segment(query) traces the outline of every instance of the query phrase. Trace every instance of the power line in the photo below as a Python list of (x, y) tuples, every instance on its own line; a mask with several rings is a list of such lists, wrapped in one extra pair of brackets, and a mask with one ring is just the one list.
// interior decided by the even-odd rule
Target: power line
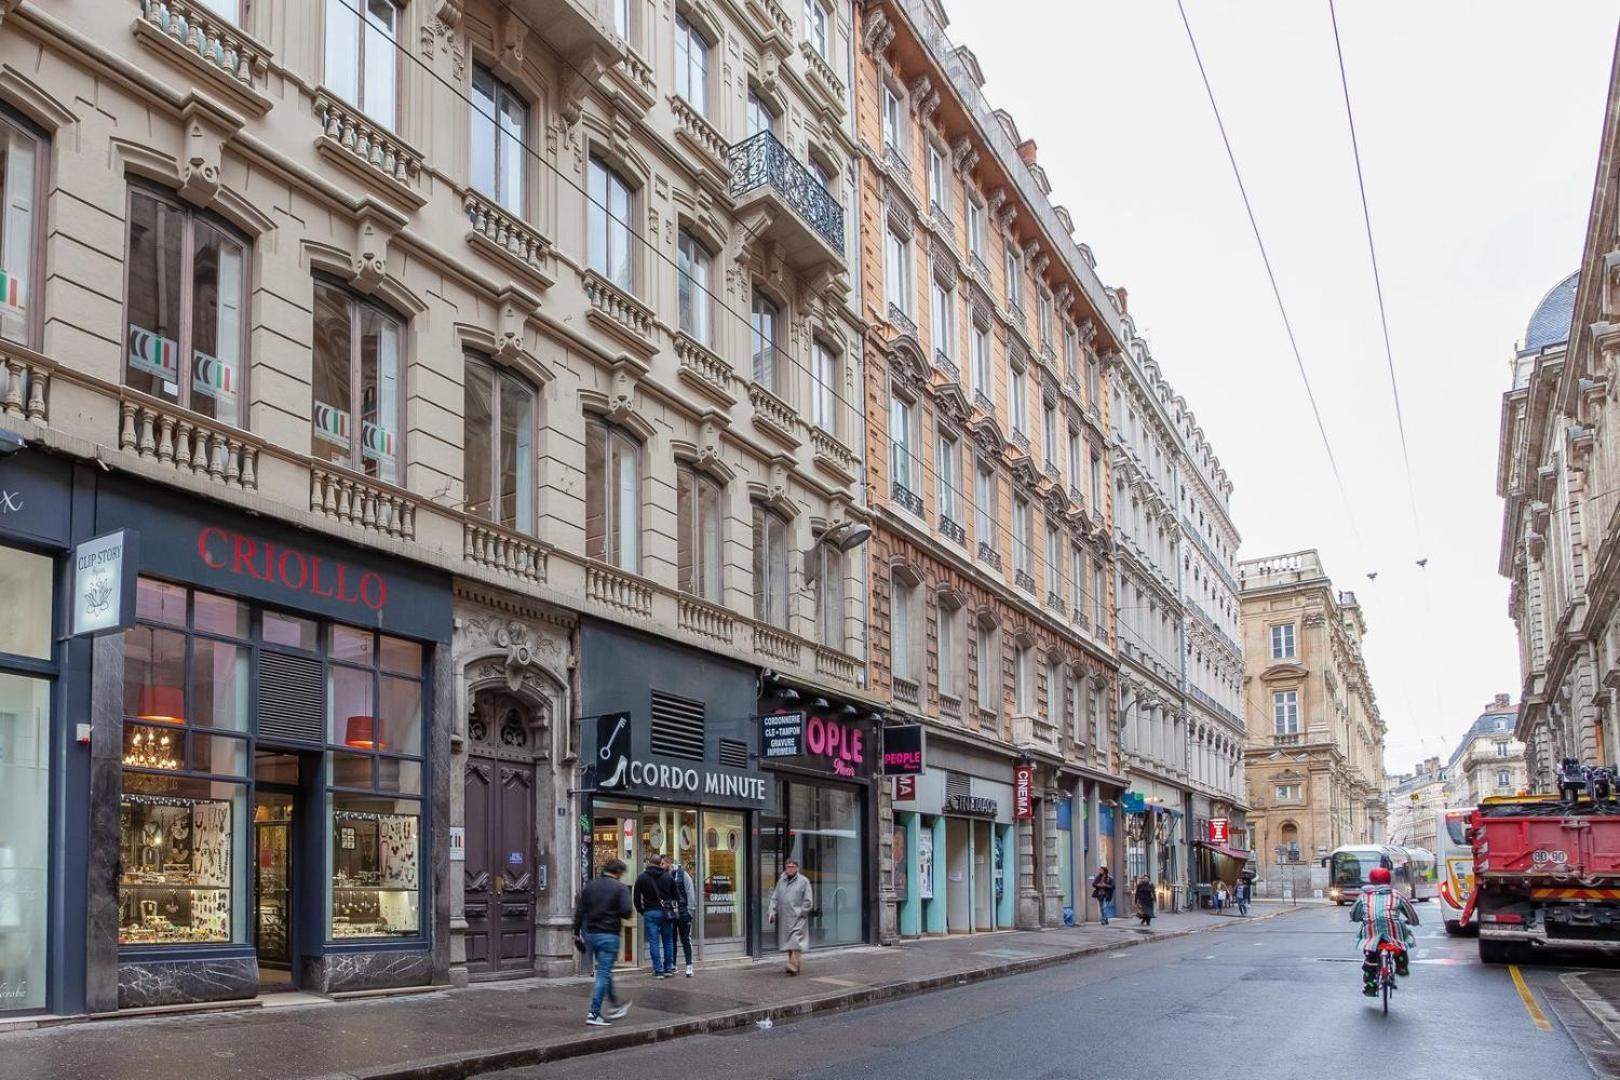
[(1286, 333), (1329, 463), (1345, 507), (1347, 518), (1358, 547), (1362, 546), (1360, 534), (1341, 473), (1297, 343), (1288, 313), (1244, 183), (1200, 52), (1182, 0), (1177, 0), (1178, 9), (1244, 205)]
[(1416, 496), (1406, 430), (1393, 357), (1387, 314), (1375, 246), (1360, 154), (1334, 0), (1328, 0), (1340, 75), (1362, 209), (1390, 382), (1407, 483), (1411, 513), (1420, 548), (1424, 545)]

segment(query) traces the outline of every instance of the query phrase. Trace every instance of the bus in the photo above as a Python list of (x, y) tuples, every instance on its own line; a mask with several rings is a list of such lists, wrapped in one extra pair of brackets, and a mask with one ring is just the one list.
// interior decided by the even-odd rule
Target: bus
[(1392, 888), (1414, 902), (1432, 898), (1438, 894), (1438, 887), (1435, 856), (1426, 849), (1384, 845), (1347, 845), (1334, 850), (1323, 862), (1329, 869), (1329, 898), (1339, 905), (1353, 902), (1368, 883), (1368, 874), (1374, 867), (1382, 866), (1390, 871)]
[(1474, 887), (1474, 861), (1472, 847), (1466, 840), (1466, 833), (1473, 811), (1472, 807), (1459, 808), (1445, 808), (1438, 811), (1436, 834), (1437, 860), (1440, 878), (1438, 891), (1440, 907), (1446, 932), (1454, 937), (1465, 932), (1460, 921), (1462, 912)]

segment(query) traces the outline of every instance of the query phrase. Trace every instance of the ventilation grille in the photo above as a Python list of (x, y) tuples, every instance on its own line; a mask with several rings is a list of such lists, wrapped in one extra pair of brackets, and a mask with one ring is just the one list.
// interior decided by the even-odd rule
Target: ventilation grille
[(719, 739), (718, 760), (722, 766), (740, 769), (747, 769), (749, 760), (749, 750), (746, 742), (730, 739)]
[(955, 797), (967, 798), (971, 797), (971, 781), (967, 775), (951, 771), (946, 772), (945, 787), (947, 801)]
[(651, 748), (653, 753), (669, 757), (703, 762), (705, 747), (705, 719), (703, 703), (681, 698), (654, 690), (651, 695)]
[(290, 740), (324, 744), (325, 691), (322, 664), (317, 660), (264, 651), (260, 655), (257, 732), (261, 739)]

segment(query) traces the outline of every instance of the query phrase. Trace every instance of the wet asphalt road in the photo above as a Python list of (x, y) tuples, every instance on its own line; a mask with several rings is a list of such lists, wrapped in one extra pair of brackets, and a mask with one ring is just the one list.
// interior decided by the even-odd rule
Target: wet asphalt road
[[(1205, 1080), (1310, 1077), (1421, 1077), (1574, 1080), (1595, 1075), (1546, 996), (1557, 993), (1558, 968), (1524, 967), (1524, 977), (1546, 1020), (1538, 1027), (1505, 966), (1481, 966), (1473, 939), (1448, 939), (1434, 919), (1418, 928), (1419, 946), (1409, 984), (1395, 996), (1388, 1016), (1361, 993), (1349, 909), (1314, 906), (1263, 923), (1245, 924), (1088, 958), (1042, 971), (773, 1028), (695, 1038), (499, 1074), (505, 1080), (581, 1080), (620, 1077), (648, 1080), (824, 1078), (1043, 1080), (1140, 1080), (1172, 1076)], [(1437, 909), (1428, 902), (1418, 907), (1423, 917)]]

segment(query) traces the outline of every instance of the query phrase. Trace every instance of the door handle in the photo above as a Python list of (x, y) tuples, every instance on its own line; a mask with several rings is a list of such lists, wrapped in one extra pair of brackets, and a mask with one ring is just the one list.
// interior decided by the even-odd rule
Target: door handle
[(504, 891), (505, 882), (503, 874), (497, 874), (494, 879), (494, 890), (497, 895), (501, 895)]

